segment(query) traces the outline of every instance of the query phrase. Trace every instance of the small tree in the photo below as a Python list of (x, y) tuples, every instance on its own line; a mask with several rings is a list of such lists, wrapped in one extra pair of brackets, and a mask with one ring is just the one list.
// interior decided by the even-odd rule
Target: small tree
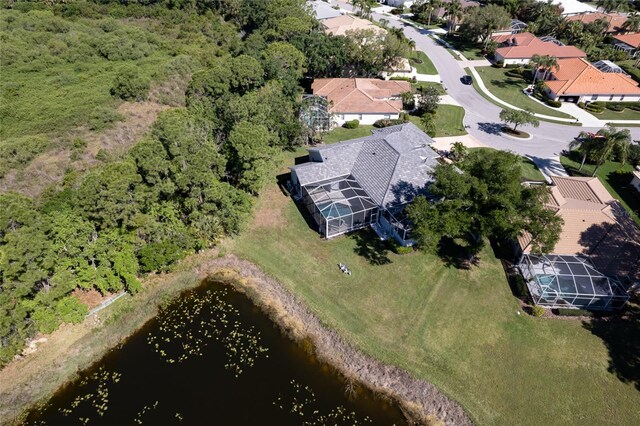
[(462, 161), (466, 156), (468, 152), (467, 148), (465, 146), (462, 142), (458, 141), (457, 141), (452, 144), (450, 151), (450, 158), (455, 161)]
[(423, 129), (429, 136), (434, 137), (436, 133), (435, 118), (435, 114), (429, 113), (424, 113), (421, 117), (420, 122), (423, 128)]
[(439, 97), (440, 96), (438, 90), (434, 87), (431, 86), (427, 87), (423, 87), (419, 88), (419, 92), (418, 103), (417, 107), (420, 113), (420, 114), (429, 113), (434, 113), (437, 109), (440, 100)]
[(516, 132), (517, 127), (523, 125), (531, 125), (534, 127), (538, 127), (540, 123), (538, 119), (534, 116), (532, 112), (528, 110), (520, 110), (504, 109), (500, 112), (499, 116), (502, 121), (507, 124), (513, 124), (513, 131)]
[(415, 107), (415, 99), (413, 93), (409, 92), (405, 92), (401, 94), (402, 104), (403, 102), (403, 109), (407, 111), (412, 111)]
[(141, 75), (139, 69), (133, 66), (125, 66), (116, 75), (111, 90), (111, 94), (125, 100), (143, 101), (147, 98), (150, 85), (149, 79)]

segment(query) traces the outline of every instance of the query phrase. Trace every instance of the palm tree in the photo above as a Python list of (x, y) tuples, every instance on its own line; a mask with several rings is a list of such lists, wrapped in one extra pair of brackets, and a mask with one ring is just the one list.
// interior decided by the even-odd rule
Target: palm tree
[(635, 14), (630, 14), (627, 16), (627, 20), (625, 22), (622, 26), (623, 29), (625, 33), (628, 32), (640, 32), (640, 13), (633, 13)]
[(611, 155), (616, 147), (622, 156), (621, 161), (626, 164), (626, 156), (629, 151), (629, 147), (631, 143), (631, 135), (629, 129), (623, 129), (619, 130), (613, 125), (609, 124), (608, 126), (598, 131), (596, 135), (599, 136), (600, 141), (598, 149), (597, 148), (598, 159), (592, 176), (595, 176), (599, 168)]
[(457, 23), (462, 17), (464, 13), (460, 0), (453, 0), (445, 5), (445, 9), (446, 15), (448, 19), (448, 32), (450, 33), (454, 31)]
[(581, 171), (587, 159), (596, 147), (597, 141), (593, 133), (587, 132), (582, 131), (569, 145), (569, 150), (576, 150), (582, 154), (581, 164), (578, 171)]
[(553, 70), (557, 70), (559, 66), (558, 62), (558, 58), (554, 56), (545, 55), (541, 58), (542, 60), (542, 65), (545, 71), (543, 76), (543, 80), (546, 80), (550, 71)]
[(599, 0), (596, 5), (600, 8), (602, 8), (605, 13), (614, 12), (618, 11), (619, 12), (624, 12), (628, 10), (628, 0)]
[(530, 61), (530, 65), (534, 67), (533, 72), (533, 80), (532, 84), (535, 85), (537, 78), (539, 68), (542, 66), (543, 60), (541, 56), (537, 54), (535, 54), (531, 57)]

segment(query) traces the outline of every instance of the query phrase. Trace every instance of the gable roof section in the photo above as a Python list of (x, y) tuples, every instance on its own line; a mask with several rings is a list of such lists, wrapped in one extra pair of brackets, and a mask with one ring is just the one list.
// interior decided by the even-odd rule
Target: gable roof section
[(308, 0), (307, 5), (311, 6), (315, 12), (315, 16), (317, 20), (322, 20), (332, 18), (343, 15), (342, 11), (334, 9), (331, 5), (323, 1), (319, 0)]
[(493, 40), (500, 44), (505, 43), (509, 45), (495, 49), (497, 53), (506, 59), (530, 59), (534, 54), (554, 56), (558, 58), (570, 58), (585, 57), (586, 53), (574, 46), (567, 46), (561, 45), (548, 41), (543, 41), (531, 33), (527, 32), (516, 34), (503, 34), (492, 36)]
[(640, 48), (640, 33), (632, 33), (628, 34), (617, 35), (613, 36), (613, 38), (618, 41), (628, 45), (636, 49)]
[(398, 113), (402, 111), (402, 101), (398, 98), (400, 94), (411, 90), (410, 82), (389, 80), (352, 78), (324, 78), (314, 80), (312, 87), (313, 94), (326, 97), (331, 106), (329, 111), (336, 113)]
[(564, 17), (568, 21), (578, 21), (584, 24), (588, 24), (600, 19), (605, 20), (609, 25), (607, 32), (614, 32), (622, 30), (622, 25), (627, 21), (627, 17), (625, 15), (617, 13), (604, 13), (599, 11), (597, 12), (585, 12), (571, 15)]
[(596, 68), (584, 59), (578, 58), (558, 59), (558, 68), (553, 70), (552, 74), (555, 80), (546, 80), (545, 83), (557, 96), (566, 95), (582, 95), (597, 94), (606, 95), (640, 95), (640, 88), (636, 82), (625, 74), (604, 72)]
[(431, 173), (437, 163), (438, 154), (427, 145), (434, 141), (410, 122), (405, 124), (374, 130), (371, 136), (308, 149), (320, 155), (322, 161), (312, 162), (290, 167), (296, 174), (299, 182), (302, 186), (351, 174), (378, 205), (385, 208), (409, 202), (416, 195), (425, 191), (426, 187), (432, 180)]

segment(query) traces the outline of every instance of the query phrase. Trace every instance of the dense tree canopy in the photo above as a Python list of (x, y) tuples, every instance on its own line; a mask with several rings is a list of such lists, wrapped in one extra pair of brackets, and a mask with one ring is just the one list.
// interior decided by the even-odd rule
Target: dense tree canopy
[(435, 182), (428, 188), (437, 201), (430, 201), (424, 197), (419, 197), (407, 208), (407, 212), (414, 225), (414, 236), (423, 250), (433, 251), (437, 249), (443, 238), (455, 239), (460, 238), (466, 241), (474, 250), (478, 250), (485, 238), (514, 239), (523, 232), (529, 233), (532, 238), (531, 247), (533, 252), (551, 252), (558, 239), (563, 220), (543, 205), (549, 191), (543, 186), (523, 186), (520, 182), (521, 171), (519, 158), (514, 154), (501, 151), (476, 150), (469, 153), (465, 159), (459, 163), (460, 169), (450, 165), (437, 165), (434, 174)]

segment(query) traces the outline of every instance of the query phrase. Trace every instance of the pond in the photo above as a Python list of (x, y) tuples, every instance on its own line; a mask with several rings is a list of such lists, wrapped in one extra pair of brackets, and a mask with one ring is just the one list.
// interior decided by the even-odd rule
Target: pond
[(295, 342), (283, 335), (274, 323), (244, 295), (219, 282), (209, 281), (195, 289), (184, 293), (122, 344), (105, 355), (102, 359), (80, 374), (78, 379), (60, 389), (46, 405), (29, 413), (25, 424), (67, 425), (76, 424), (163, 424), (232, 424), (237, 425), (272, 424), (276, 425), (323, 424), (406, 424), (400, 409), (390, 400), (379, 397), (369, 390), (344, 380), (328, 365), (317, 360), (308, 345)]

